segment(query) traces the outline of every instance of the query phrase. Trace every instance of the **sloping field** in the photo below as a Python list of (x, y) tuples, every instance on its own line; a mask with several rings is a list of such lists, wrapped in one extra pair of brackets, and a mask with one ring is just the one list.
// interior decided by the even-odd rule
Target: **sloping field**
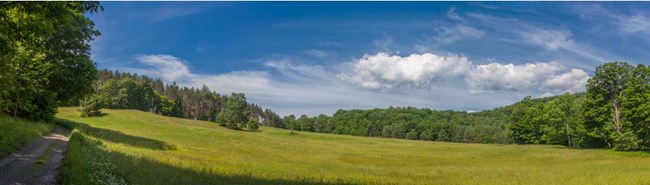
[(557, 146), (468, 144), (416, 141), (348, 136), (300, 132), (264, 127), (258, 132), (237, 131), (226, 129), (214, 123), (166, 117), (133, 110), (104, 110), (108, 115), (91, 118), (81, 118), (75, 108), (60, 108), (57, 116), (60, 123), (78, 129), (72, 136), (61, 177), (64, 184), (280, 184), (650, 184), (650, 155), (643, 153), (622, 153), (603, 150), (577, 150)]

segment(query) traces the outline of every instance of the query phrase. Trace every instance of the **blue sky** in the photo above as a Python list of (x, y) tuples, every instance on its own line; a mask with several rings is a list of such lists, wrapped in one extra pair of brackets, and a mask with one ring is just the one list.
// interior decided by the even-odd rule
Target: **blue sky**
[(99, 67), (148, 75), (181, 85), (199, 87), (203, 84), (220, 93), (244, 92), (250, 101), (274, 110), (281, 114), (331, 114), (338, 109), (369, 108), (395, 106), (406, 106), (473, 111), (489, 109), (514, 103), (526, 96), (540, 97), (569, 92), (581, 92), (595, 66), (607, 61), (627, 61), (634, 64), (648, 64), (650, 38), (650, 3), (504, 2), (500, 3), (476, 2), (187, 2), (101, 2), (106, 11), (88, 15), (102, 33), (92, 44), (92, 57)]

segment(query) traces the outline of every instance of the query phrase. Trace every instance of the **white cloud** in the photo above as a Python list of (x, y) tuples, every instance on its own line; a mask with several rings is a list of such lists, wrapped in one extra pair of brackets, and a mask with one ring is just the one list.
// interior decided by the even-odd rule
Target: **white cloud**
[(582, 67), (591, 67), (614, 58), (612, 54), (607, 51), (597, 49), (588, 45), (583, 42), (576, 40), (571, 30), (560, 28), (556, 25), (537, 25), (532, 22), (527, 22), (514, 18), (493, 16), (477, 13), (467, 13), (466, 15), (471, 18), (466, 20), (478, 20), (478, 22), (466, 21), (483, 27), (488, 27), (492, 29), (490, 33), (492, 39), (505, 42), (510, 45), (519, 45), (526, 44), (541, 47), (545, 49), (540, 53), (548, 56), (556, 60), (582, 60), (590, 62), (589, 64), (578, 64), (574, 63), (571, 65)]
[(566, 71), (564, 66), (555, 62), (548, 63), (531, 63), (518, 65), (512, 64), (505, 64), (493, 63), (475, 66), (466, 79), (470, 93), (476, 93), (502, 91), (532, 91), (536, 90), (545, 93), (579, 92), (584, 90), (588, 76), (586, 72), (580, 69), (573, 69)]
[[(425, 107), (441, 109), (478, 110), (505, 105), (519, 100), (521, 95), (516, 93), (522, 89), (528, 94), (554, 94), (562, 92), (578, 92), (585, 85), (587, 77), (585, 71), (574, 69), (565, 72), (563, 66), (557, 63), (540, 63), (519, 65), (495, 63), (475, 66), (465, 57), (458, 55), (415, 54), (403, 57), (379, 53), (375, 55), (367, 55), (352, 63), (347, 63), (353, 68), (327, 68), (317, 65), (297, 64), (291, 60), (266, 61), (262, 64), (270, 70), (252, 71), (238, 71), (219, 74), (198, 74), (191, 72), (190, 63), (170, 55), (139, 55), (135, 60), (149, 67), (143, 68), (129, 68), (128, 71), (159, 78), (167, 83), (176, 82), (180, 86), (199, 87), (205, 84), (211, 89), (223, 94), (234, 92), (244, 92), (250, 101), (266, 108), (271, 108), (282, 115), (299, 114), (317, 115), (322, 113), (331, 114), (340, 109), (369, 108), (395, 106), (408, 106)], [(400, 85), (424, 87), (415, 89), (403, 88), (394, 88)], [(443, 85), (448, 80), (462, 83), (454, 83)], [(475, 93), (495, 91), (499, 93)], [(476, 103), (467, 105), (467, 101)], [(375, 89), (385, 89), (380, 92)]]
[(434, 80), (462, 75), (469, 69), (470, 63), (467, 58), (458, 55), (440, 56), (429, 53), (421, 54), (413, 54), (407, 57), (395, 56), (390, 56), (385, 53), (379, 53), (375, 55), (365, 55), (354, 64), (353, 74), (342, 74), (338, 76), (342, 79), (357, 84), (364, 88), (373, 89), (389, 89), (399, 85), (420, 86), (427, 84)]
[(625, 32), (631, 33), (635, 33), (640, 32), (650, 33), (650, 18), (646, 16), (642, 15), (632, 15), (634, 16), (624, 17), (617, 17), (617, 18), (620, 22), (620, 29)]
[(570, 39), (571, 33), (567, 31), (553, 30), (537, 30), (532, 32), (526, 31), (520, 33), (524, 39), (521, 40), (531, 44), (538, 45), (542, 46), (549, 50), (557, 50), (561, 48), (565, 48), (574, 47), (575, 43), (574, 41)]
[[(167, 83), (176, 82), (179, 86), (192, 87), (199, 87), (205, 84), (211, 89), (222, 94), (229, 94), (233, 92), (244, 92), (250, 101), (266, 108), (270, 108), (282, 115), (295, 114), (307, 114), (313, 116), (323, 113), (331, 114), (340, 109), (369, 108), (395, 106), (406, 106), (429, 107), (431, 102), (437, 102), (429, 99), (429, 94), (410, 93), (407, 97), (403, 94), (384, 93), (357, 88), (343, 83), (336, 77), (336, 73), (317, 65), (298, 65), (288, 60), (280, 61), (267, 61), (262, 64), (275, 72), (280, 72), (279, 76), (273, 76), (267, 71), (240, 71), (218, 74), (196, 74), (191, 72), (189, 64), (176, 57), (168, 55), (141, 55), (136, 58), (137, 61), (149, 67), (143, 68), (127, 68), (126, 71), (135, 72), (153, 77), (160, 78)], [(486, 103), (490, 107), (503, 103), (495, 101), (485, 102), (481, 105), (475, 105), (483, 108)], [(444, 90), (437, 93), (453, 92), (453, 90)]]
[(373, 40), (373, 42), (374, 46), (382, 50), (387, 51), (392, 44), (393, 44), (393, 40), (392, 36), (388, 35), (383, 35), (381, 38)]
[(436, 36), (431, 38), (432, 45), (445, 45), (454, 43), (460, 40), (467, 39), (475, 39), (483, 37), (485, 34), (485, 32), (470, 26), (460, 24), (452, 27), (441, 27), (436, 31), (438, 32)]
[(153, 68), (147, 71), (150, 73), (160, 74), (162, 79), (166, 81), (175, 81), (182, 78), (187, 77), (190, 73), (188, 67), (183, 63), (181, 59), (168, 55), (142, 55), (137, 57), (138, 61)]
[(326, 52), (321, 50), (314, 49), (312, 49), (305, 52), (308, 55), (315, 57), (321, 58), (329, 56), (330, 55)]
[(579, 69), (571, 69), (570, 71), (557, 75), (555, 75), (548, 79), (541, 85), (540, 90), (557, 94), (557, 93), (570, 92), (580, 92), (586, 90), (587, 81), (589, 78), (588, 74), (584, 71)]
[(172, 18), (186, 16), (194, 14), (208, 10), (219, 4), (210, 3), (192, 4), (171, 3), (153, 9), (149, 9), (142, 12), (152, 20), (157, 21), (161, 21), (166, 20)]
[(577, 43), (572, 37), (572, 33), (568, 31), (564, 30), (552, 30), (536, 28), (532, 28), (534, 29), (518, 32), (522, 38), (521, 41), (534, 45), (541, 46), (550, 51), (556, 51), (565, 50), (575, 54), (600, 62), (605, 62), (608, 60), (596, 52), (592, 49), (584, 45)]
[(599, 4), (591, 3), (584, 3), (573, 6), (574, 10), (581, 18), (586, 19), (593, 19), (601, 23), (606, 23), (608, 27), (616, 28), (620, 31), (624, 33), (650, 33), (650, 18), (647, 14), (641, 13), (635, 13), (631, 15), (627, 15), (622, 12), (615, 12), (609, 9), (605, 8)]
[(180, 59), (170, 55), (158, 54), (160, 55), (141, 55), (136, 58), (137, 61), (150, 67), (146, 69), (127, 69), (130, 71), (137, 72), (143, 74), (157, 77), (168, 83), (175, 82), (182, 86), (201, 87), (204, 83), (214, 90), (218, 90), (221, 88), (226, 88), (229, 92), (223, 91), (219, 91), (223, 93), (237, 92), (254, 91), (259, 91), (262, 86), (269, 84), (269, 76), (266, 72), (252, 71), (236, 71), (228, 73), (216, 75), (201, 75), (191, 73), (187, 64)]
[(455, 7), (453, 7), (449, 9), (447, 13), (447, 17), (450, 19), (455, 20), (462, 20), (462, 19), (458, 14)]
[(430, 88), (434, 86), (445, 85), (444, 81), (452, 81), (464, 78), (468, 92), (475, 94), (489, 92), (518, 91), (526, 91), (532, 93), (547, 93), (576, 92), (583, 91), (588, 77), (587, 73), (580, 69), (569, 69), (557, 62), (544, 62), (521, 64), (503, 64), (494, 62), (489, 64), (475, 65), (465, 57), (458, 55), (441, 56), (429, 53), (412, 55), (404, 57), (382, 53), (374, 55), (366, 55), (357, 61), (353, 62), (351, 72), (338, 74), (339, 78), (366, 89), (379, 90), (387, 90), (394, 89), (399, 86)]

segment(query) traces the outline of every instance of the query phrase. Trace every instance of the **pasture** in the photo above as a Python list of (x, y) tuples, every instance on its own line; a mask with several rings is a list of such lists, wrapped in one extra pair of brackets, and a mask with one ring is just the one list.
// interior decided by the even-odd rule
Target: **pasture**
[(650, 157), (647, 153), (615, 152), (607, 150), (571, 149), (559, 146), (530, 145), (467, 144), (361, 137), (293, 131), (264, 127), (258, 132), (230, 130), (215, 123), (168, 117), (132, 110), (102, 110), (107, 114), (101, 117), (81, 118), (75, 108), (59, 108), (57, 122), (70, 128), (75, 128), (60, 178), (63, 184), (646, 184), (650, 183)]

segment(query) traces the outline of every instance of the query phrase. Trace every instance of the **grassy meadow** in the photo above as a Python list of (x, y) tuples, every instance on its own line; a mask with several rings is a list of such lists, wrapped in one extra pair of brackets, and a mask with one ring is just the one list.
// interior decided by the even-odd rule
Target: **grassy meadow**
[(37, 139), (41, 136), (46, 135), (52, 130), (54, 125), (41, 122), (35, 122), (9, 116), (8, 115), (0, 114), (0, 158), (1, 158), (26, 145)]
[(132, 110), (102, 110), (108, 114), (101, 117), (81, 118), (75, 108), (59, 108), (57, 123), (76, 129), (69, 144), (69, 149), (59, 178), (63, 184), (650, 184), (650, 155), (643, 153), (624, 153), (605, 150), (578, 150), (557, 146), (527, 145), (465, 144), (361, 137), (300, 132), (264, 127), (259, 132), (237, 131), (227, 129), (210, 122), (173, 118)]

